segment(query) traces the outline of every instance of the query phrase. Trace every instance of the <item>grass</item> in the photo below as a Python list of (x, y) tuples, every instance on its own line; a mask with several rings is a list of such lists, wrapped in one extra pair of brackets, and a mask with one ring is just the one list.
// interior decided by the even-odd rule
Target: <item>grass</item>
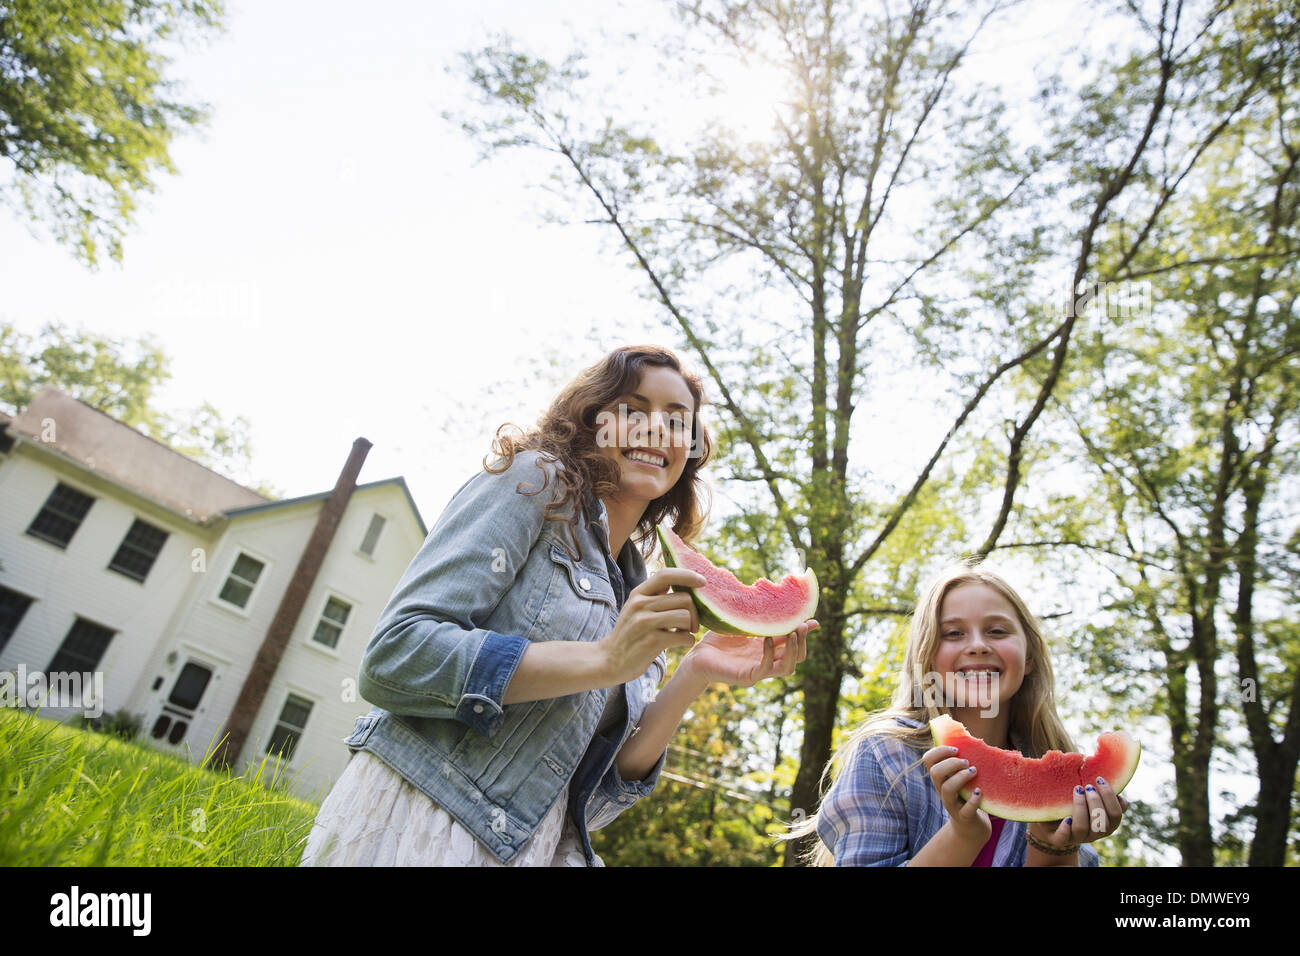
[(296, 866), (318, 807), (286, 792), (277, 763), (262, 762), (241, 775), (203, 769), (173, 756), (105, 734), (71, 728), (17, 709), (0, 708), (0, 866)]

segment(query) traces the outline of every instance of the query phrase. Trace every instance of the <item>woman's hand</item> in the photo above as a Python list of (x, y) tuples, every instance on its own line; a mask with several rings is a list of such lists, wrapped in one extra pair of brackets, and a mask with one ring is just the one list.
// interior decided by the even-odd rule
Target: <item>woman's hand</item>
[(662, 651), (669, 647), (680, 646), (691, 647), (701, 624), (689, 591), (669, 592), (670, 587), (686, 588), (703, 587), (707, 582), (702, 574), (682, 568), (665, 568), (657, 571), (630, 592), (613, 629), (596, 644), (603, 653), (611, 685), (625, 683), (642, 675)]
[(991, 821), (988, 814), (979, 808), (982, 796), (977, 788), (970, 799), (963, 803), (959, 795), (961, 788), (973, 785), (977, 778), (977, 768), (969, 766), (969, 761), (957, 757), (957, 749), (949, 746), (939, 746), (928, 750), (921, 758), (949, 816), (948, 825), (960, 842), (979, 851), (991, 836)]
[(717, 682), (746, 687), (772, 676), (790, 676), (806, 657), (806, 635), (820, 624), (811, 618), (789, 634), (779, 637), (755, 638), (718, 634), (707, 630), (696, 645), (687, 653), (680, 666), (690, 669), (705, 684)]
[(1074, 795), (1074, 811), (1072, 816), (1056, 823), (1029, 823), (1029, 830), (1033, 837), (1055, 847), (1063, 847), (1070, 844), (1080, 845), (1102, 839), (1116, 831), (1121, 823), (1123, 812), (1128, 808), (1128, 801), (1116, 794), (1103, 778), (1098, 778), (1096, 784), (1076, 788)]

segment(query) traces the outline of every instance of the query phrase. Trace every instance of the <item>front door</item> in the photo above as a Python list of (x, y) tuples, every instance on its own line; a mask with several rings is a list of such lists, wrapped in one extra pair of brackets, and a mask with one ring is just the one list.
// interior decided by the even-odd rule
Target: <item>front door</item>
[(213, 667), (191, 658), (181, 669), (168, 695), (163, 702), (150, 730), (151, 738), (177, 746), (183, 742), (199, 708), (200, 702), (213, 676)]

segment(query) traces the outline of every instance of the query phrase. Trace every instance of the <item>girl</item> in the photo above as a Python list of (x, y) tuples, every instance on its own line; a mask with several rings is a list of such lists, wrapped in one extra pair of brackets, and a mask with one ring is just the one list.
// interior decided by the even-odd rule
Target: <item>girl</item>
[[(708, 632), (695, 644), (699, 621), (686, 587), (703, 585), (703, 576), (683, 569), (663, 569), (647, 577), (644, 558), (663, 519), (688, 540), (703, 522), (697, 499), (712, 443), (698, 415), (703, 400), (701, 384), (666, 349), (620, 348), (570, 382), (529, 435), (496, 437), (497, 461), (461, 486), (434, 527), (382, 612), (361, 664), (358, 690), (373, 706), (344, 741), (355, 755), (318, 812), (302, 864), (373, 865), (600, 865), (587, 832), (604, 825), (652, 790), (662, 769), (666, 745), (691, 702), (713, 681), (748, 686), (771, 675), (790, 675), (805, 656), (805, 637), (815, 620), (776, 640), (728, 639)], [(691, 647), (662, 691), (667, 647)]]
[[(928, 590), (914, 611), (901, 679), (890, 708), (868, 719), (854, 732), (825, 770), (839, 771), (816, 816), (791, 835), (817, 834), (820, 842), (808, 856), (816, 865), (909, 866), (1097, 866), (1099, 861), (1090, 843), (1117, 830), (1126, 804), (1102, 778), (1074, 793), (1074, 815), (1056, 824), (1013, 822), (991, 817), (980, 808), (979, 770), (956, 758), (954, 747), (933, 747), (928, 720), (946, 712), (987, 744), (1033, 757), (1054, 749), (1066, 752), (1075, 750), (1055, 711), (1052, 671), (1039, 625), (1012, 588), (991, 570), (963, 567), (944, 573)], [(968, 803), (961, 800), (957, 791), (974, 783), (976, 790)]]

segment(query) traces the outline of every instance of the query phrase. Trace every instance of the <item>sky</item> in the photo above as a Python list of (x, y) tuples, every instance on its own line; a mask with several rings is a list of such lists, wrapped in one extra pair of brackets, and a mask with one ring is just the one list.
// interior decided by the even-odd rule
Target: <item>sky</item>
[(404, 475), (429, 524), (481, 455), (482, 437), (448, 445), (444, 433), (470, 431), (447, 419), (458, 401), (476, 409), (486, 388), (507, 386), (502, 415), (535, 415), (546, 399), (516, 379), (525, 356), (542, 343), (594, 352), (583, 336), (596, 325), (641, 339), (647, 315), (629, 270), (600, 256), (594, 231), (543, 224), (535, 214), (540, 196), (523, 186), (528, 164), (515, 159), (475, 166), (475, 147), (439, 114), (464, 96), (463, 82), (442, 70), (458, 50), (472, 46), (500, 25), (543, 35), (590, 4), (372, 4), (360, 23), (354, 3), (232, 3), (226, 34), (175, 63), (192, 97), (210, 103), (212, 120), (204, 130), (177, 140), (172, 154), (180, 174), (162, 177), (125, 242), (125, 261), (92, 272), (12, 215), (0, 217), (0, 272), (5, 290), (0, 312), (29, 333), (52, 319), (117, 336), (155, 335), (173, 361), (174, 377), (159, 403), (179, 409), (210, 401), (227, 416), (243, 415), (251, 421), (255, 474), (294, 496), (331, 488), (357, 435), (374, 442), (361, 480)]
[[(651, 0), (482, 0), (473, 4), (384, 0), (364, 8), (339, 2), (232, 0), (224, 36), (176, 56), (174, 70), (190, 97), (210, 105), (211, 121), (172, 146), (177, 175), (161, 175), (126, 238), (124, 261), (89, 270), (41, 232), (11, 214), (0, 214), (0, 315), (30, 334), (51, 319), (116, 337), (155, 336), (171, 358), (174, 375), (158, 402), (173, 412), (209, 401), (227, 417), (242, 415), (251, 423), (254, 475), (294, 497), (331, 488), (358, 435), (373, 442), (361, 481), (403, 475), (429, 525), (486, 452), (487, 434), (504, 420), (530, 424), (553, 395), (555, 382), (538, 376), (536, 357), (553, 351), (573, 374), (615, 345), (651, 341), (674, 347), (679, 342), (644, 296), (644, 282), (610, 248), (599, 226), (545, 223), (544, 165), (534, 156), (506, 153), (479, 164), (476, 146), (441, 113), (467, 107), (468, 83), (448, 70), (458, 56), (505, 30), (542, 55), (559, 55), (582, 36), (598, 58), (597, 29), (652, 29), (666, 16), (665, 4)], [(1039, 3), (1007, 22), (1012, 50), (1067, 29), (1066, 6)], [(721, 104), (732, 116), (763, 116), (752, 104), (765, 85), (747, 74)], [(1025, 71), (987, 55), (974, 64), (1013, 82)], [(918, 454), (933, 447), (928, 428), (898, 430)]]

